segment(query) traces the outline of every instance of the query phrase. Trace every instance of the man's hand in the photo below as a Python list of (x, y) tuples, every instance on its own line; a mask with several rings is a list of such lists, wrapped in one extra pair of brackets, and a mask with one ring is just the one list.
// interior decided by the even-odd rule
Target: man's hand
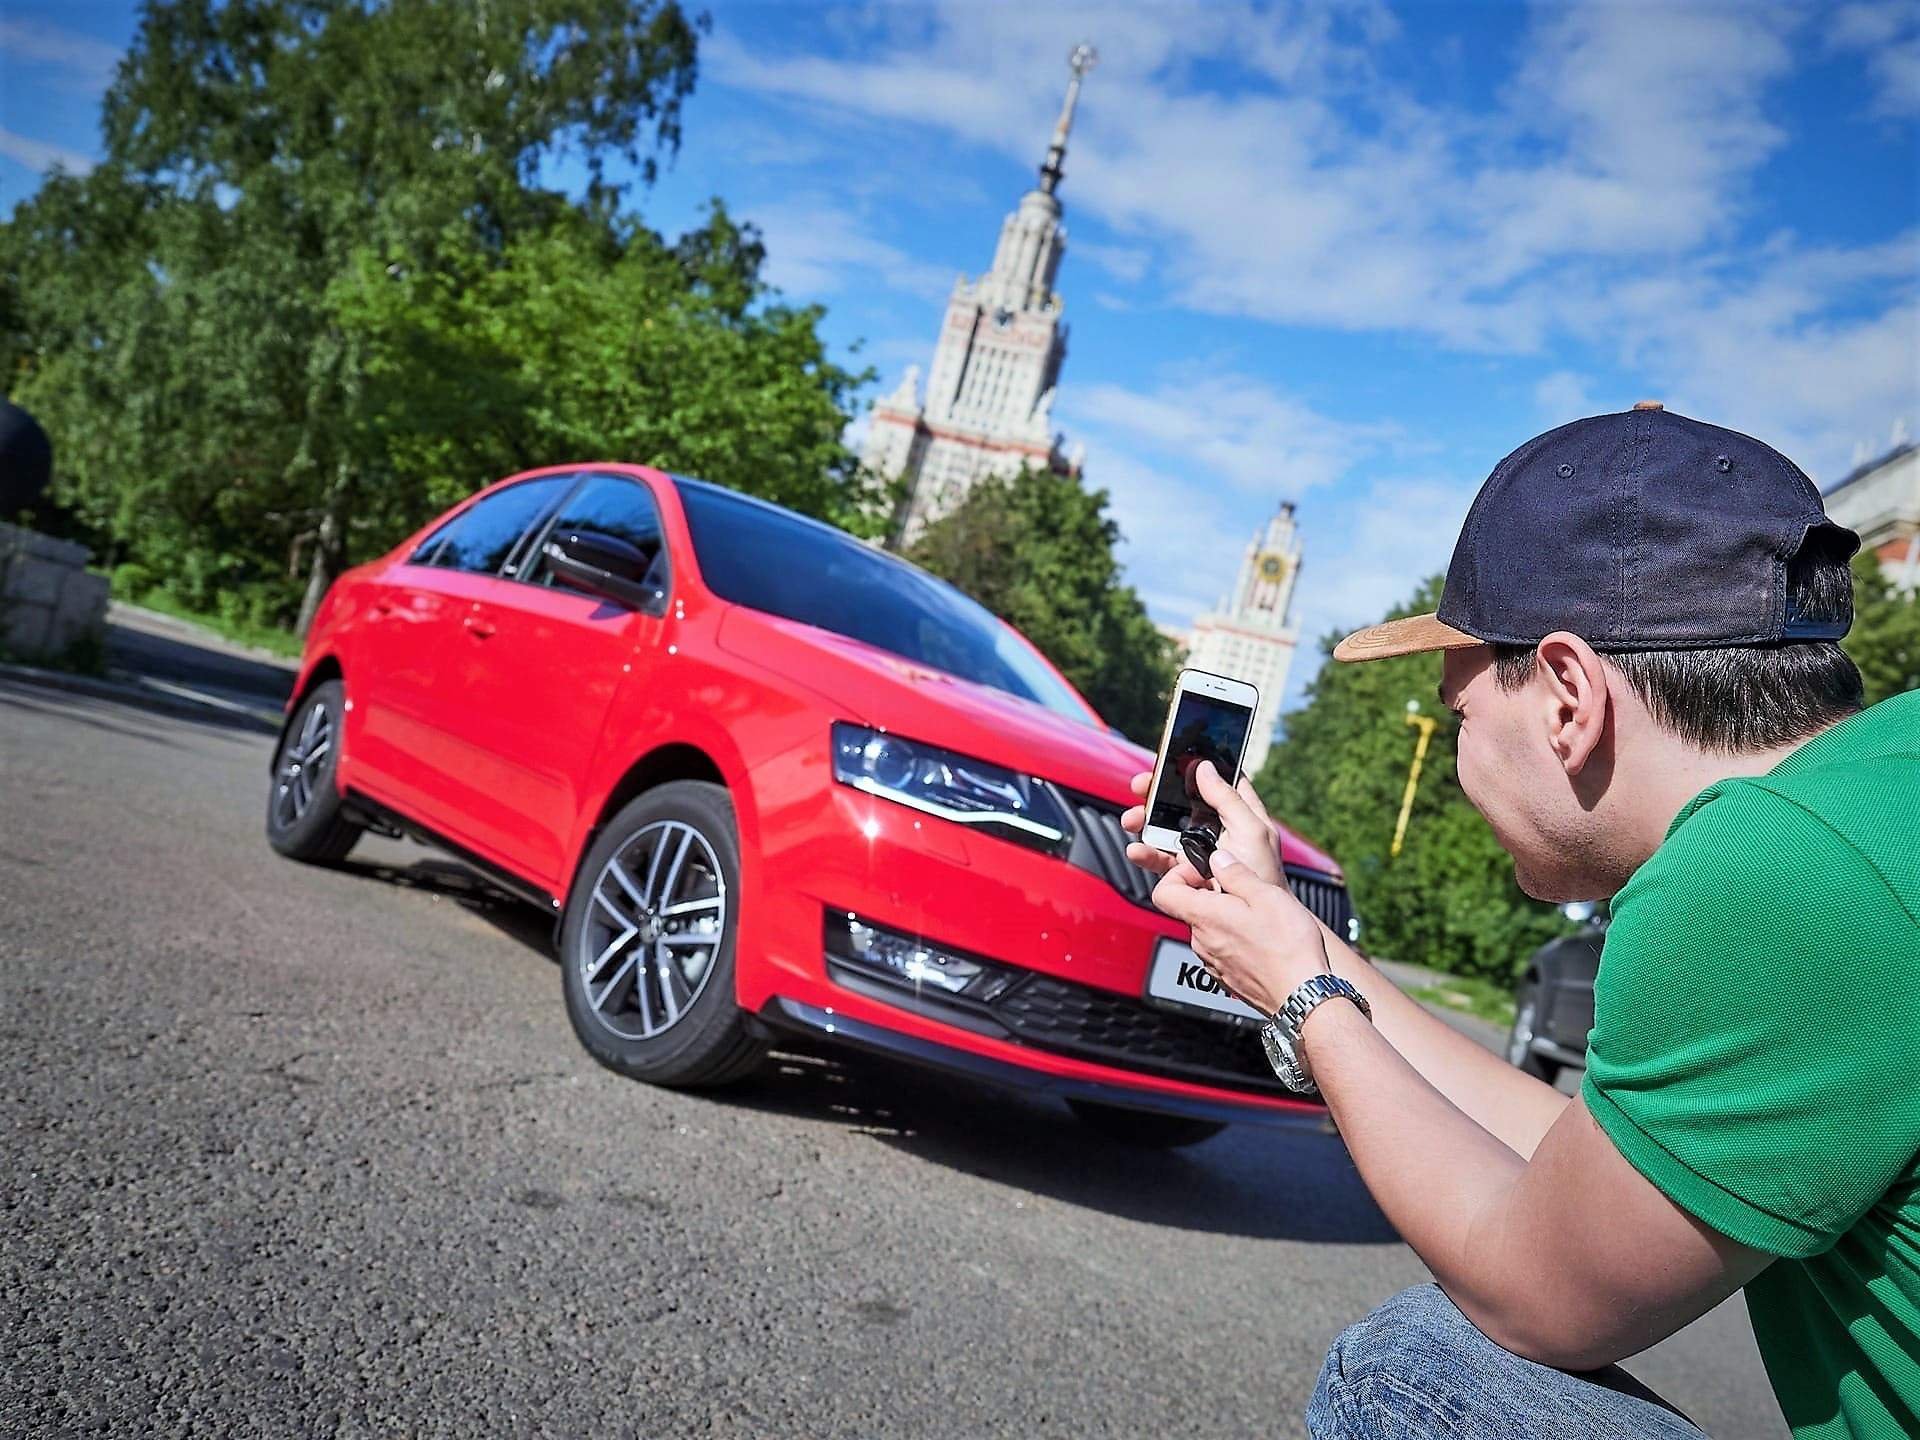
[[(1210, 762), (1202, 761), (1192, 771), (1201, 796), (1220, 816), (1222, 844), (1258, 877), (1276, 884), (1282, 880), (1276, 830), (1251, 782), (1243, 778), (1237, 787), (1229, 787)], [(1162, 877), (1185, 863), (1175, 856), (1136, 841), (1126, 847), (1129, 861)], [(1148, 815), (1145, 804), (1129, 808), (1121, 817), (1122, 828), (1136, 837), (1142, 832)], [(1135, 795), (1145, 797), (1152, 782), (1152, 771), (1135, 775), (1130, 785)], [(1194, 882), (1204, 887), (1205, 883), (1186, 865)]]
[(1164, 913), (1191, 926), (1193, 949), (1207, 967), (1234, 995), (1264, 1014), (1272, 1015), (1299, 984), (1314, 974), (1331, 971), (1319, 922), (1284, 885), (1267, 882), (1223, 846), (1211, 857), (1217, 893), (1184, 860), (1166, 872), (1154, 890), (1154, 902)]

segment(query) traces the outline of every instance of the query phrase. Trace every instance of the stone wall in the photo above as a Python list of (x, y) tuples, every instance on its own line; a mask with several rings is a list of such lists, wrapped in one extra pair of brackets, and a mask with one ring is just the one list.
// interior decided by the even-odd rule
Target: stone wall
[(109, 587), (107, 579), (84, 570), (90, 554), (86, 547), (7, 524), (0, 524), (0, 647), (9, 657), (29, 661), (51, 659), (68, 653), (90, 633), (98, 635), (104, 632)]

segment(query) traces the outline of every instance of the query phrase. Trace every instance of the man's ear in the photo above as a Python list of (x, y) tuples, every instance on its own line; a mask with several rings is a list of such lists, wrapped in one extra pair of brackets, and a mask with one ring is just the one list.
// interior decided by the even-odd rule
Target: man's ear
[(1548, 634), (1536, 648), (1536, 665), (1543, 680), (1543, 719), (1547, 726), (1550, 744), (1569, 775), (1578, 775), (1600, 744), (1610, 720), (1610, 701), (1604, 661), (1581, 637), (1565, 631)]

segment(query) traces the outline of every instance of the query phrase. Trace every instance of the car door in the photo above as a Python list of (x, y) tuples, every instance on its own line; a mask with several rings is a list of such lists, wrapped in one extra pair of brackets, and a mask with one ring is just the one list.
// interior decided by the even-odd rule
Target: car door
[(358, 773), (374, 796), (453, 839), (464, 840), (457, 773), (460, 762), (452, 748), (460, 723), (460, 706), (446, 695), (449, 655), (470, 632), (477, 595), (577, 480), (574, 475), (537, 477), (500, 486), (449, 519), (379, 581), (363, 630), (350, 689), (355, 707), (350, 732)]
[[(645, 482), (618, 474), (588, 473), (502, 575), (488, 578), (447, 657), (442, 693), (459, 707), (456, 742), (459, 802), (471, 842), (480, 852), (558, 894), (566, 889), (569, 846), (607, 713), (622, 682), (651, 667), (662, 642), (668, 576), (658, 505)], [(614, 536), (653, 556), (660, 602), (638, 609), (560, 584), (539, 549), (548, 536), (581, 530)]]

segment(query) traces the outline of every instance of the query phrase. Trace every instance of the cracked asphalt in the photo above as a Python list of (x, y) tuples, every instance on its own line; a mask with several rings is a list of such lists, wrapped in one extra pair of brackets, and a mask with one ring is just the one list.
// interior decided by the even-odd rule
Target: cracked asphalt
[[(673, 1094), (619, 1079), (588, 1060), (567, 1028), (546, 920), (428, 849), (367, 840), (341, 870), (305, 869), (272, 856), (260, 834), (269, 743), (263, 736), (0, 681), (0, 1387), (0, 1433), (231, 1435), (1290, 1435), (1335, 1332), (1426, 1272), (1383, 1222), (1335, 1137), (1235, 1128), (1187, 1153), (1135, 1154), (1091, 1138), (1057, 1106), (829, 1053), (785, 1054), (767, 1075), (722, 1095)], [(1783, 1435), (1738, 1298), (1629, 1367), (1719, 1436)]]

